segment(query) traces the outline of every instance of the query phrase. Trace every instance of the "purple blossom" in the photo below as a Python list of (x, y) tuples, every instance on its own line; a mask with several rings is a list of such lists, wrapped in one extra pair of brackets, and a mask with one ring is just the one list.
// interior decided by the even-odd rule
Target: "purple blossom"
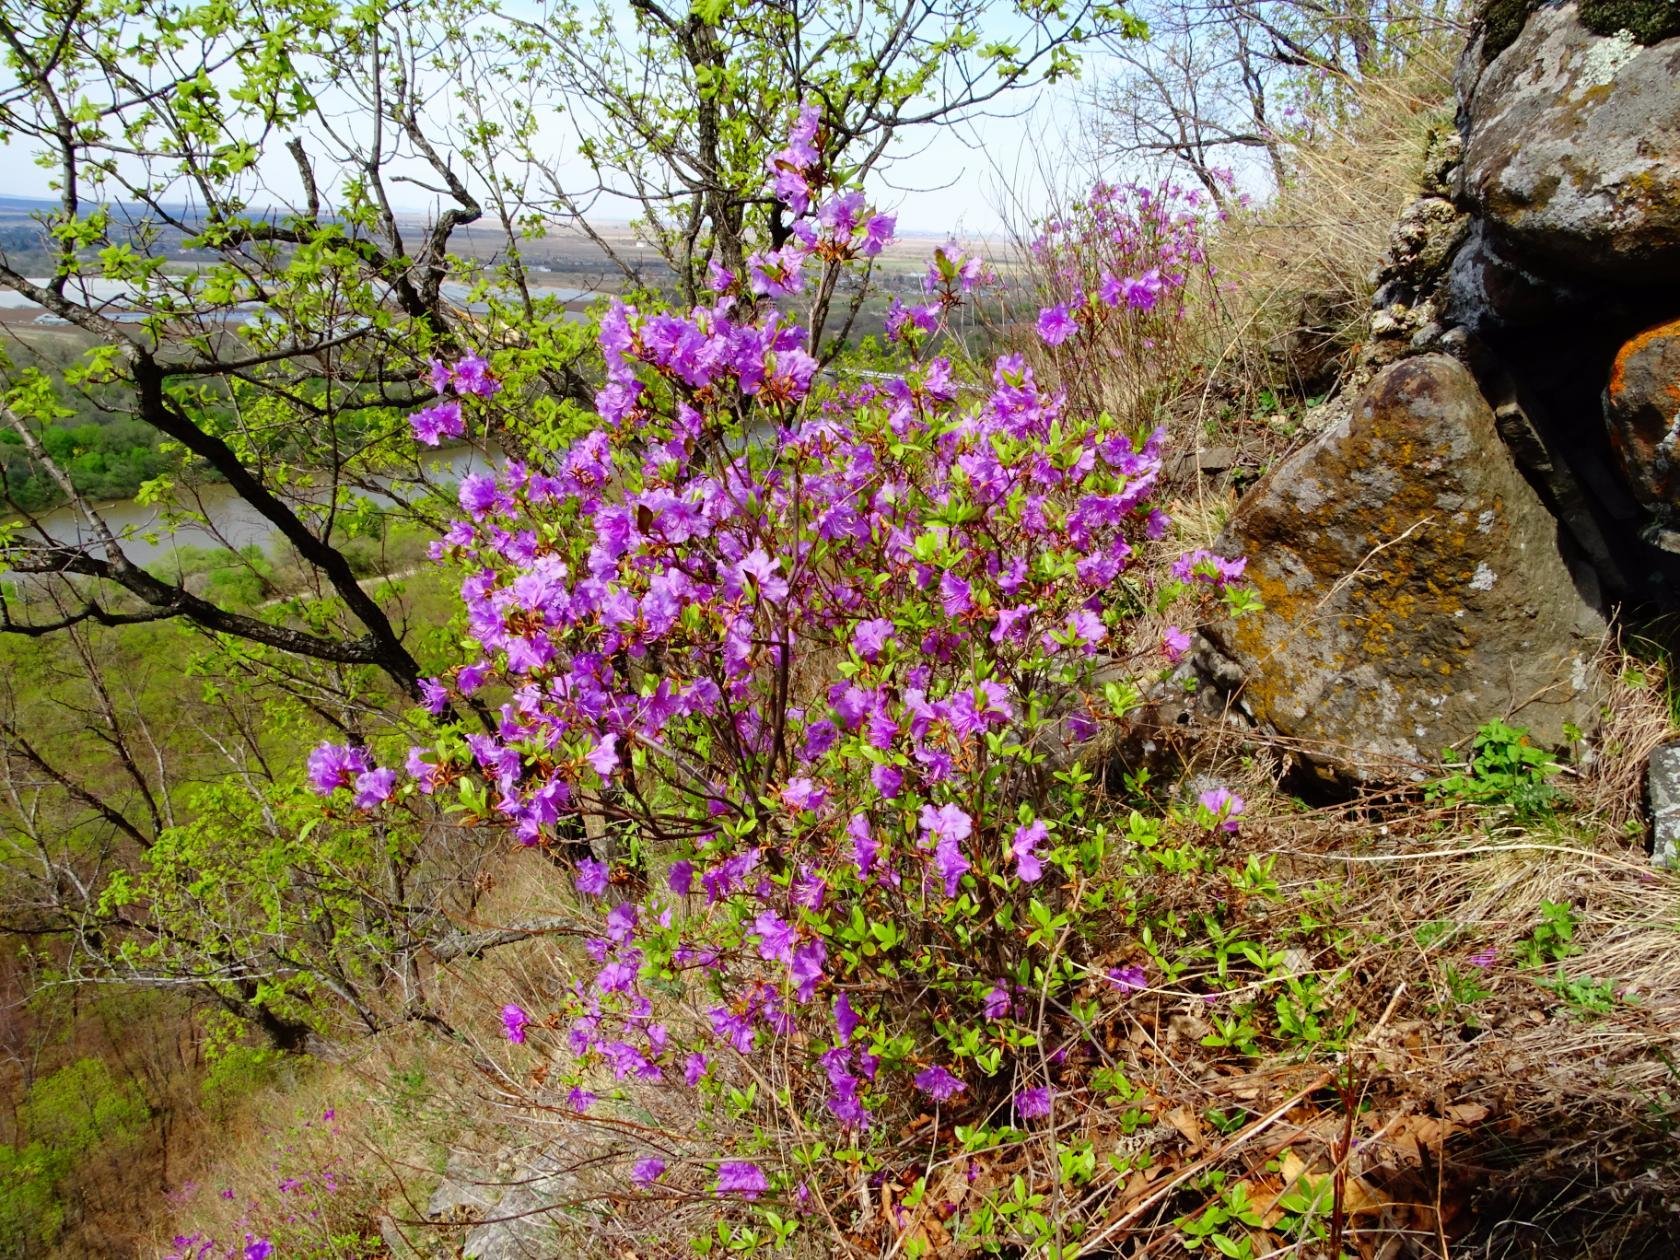
[(526, 1039), (526, 1028), (530, 1021), (526, 1012), (517, 1004), (509, 1003), (503, 1007), (502, 1018), (507, 1038), (513, 1044), (523, 1044)]
[(307, 757), (307, 777), (313, 789), (321, 795), (329, 795), (338, 788), (351, 786), (353, 778), (371, 769), (367, 754), (360, 748), (335, 745), (329, 742), (319, 745)]
[(451, 370), (451, 380), (458, 392), (477, 396), (486, 399), (494, 396), (501, 388), (500, 382), (491, 374), (487, 361), (476, 354), (469, 354), (454, 365)]
[(434, 678), (425, 678), (420, 680), (419, 686), (423, 705), (434, 716), (442, 714), (448, 702), (448, 692), (440, 681)]
[(666, 1162), (656, 1157), (649, 1157), (636, 1162), (631, 1169), (631, 1179), (634, 1184), (643, 1187), (650, 1186), (662, 1177), (667, 1167)]
[(255, 1237), (247, 1232), (245, 1236), (246, 1243), (242, 1253), (242, 1260), (268, 1260), (274, 1250), (271, 1243), (267, 1238)]
[(947, 617), (959, 617), (968, 612), (973, 607), (970, 582), (947, 570), (940, 578), (940, 588), (942, 607)]
[(795, 999), (801, 1002), (809, 1002), (813, 996), (816, 986), (825, 976), (824, 970), (827, 954), (826, 947), (821, 940), (805, 942), (794, 951), (790, 972), (795, 985)]
[(592, 858), (581, 858), (577, 864), (577, 874), (575, 885), (578, 891), (586, 895), (598, 897), (604, 895), (608, 888), (610, 871), (606, 863)]
[(1009, 1014), (1011, 1009), (1011, 1001), (1007, 987), (1000, 981), (987, 991), (983, 999), (983, 1012), (986, 1019), (995, 1021)]
[(890, 800), (896, 798), (902, 790), (904, 776), (901, 770), (891, 764), (877, 763), (871, 766), (870, 775), (871, 783), (883, 798)]
[(609, 777), (618, 768), (617, 736), (611, 733), (603, 735), (587, 755), (588, 764), (604, 779)]
[(697, 1052), (692, 1052), (686, 1058), (684, 1064), (684, 1071), (683, 1075), (685, 1084), (691, 1088), (696, 1087), (706, 1074), (708, 1063), (707, 1055)]
[(694, 877), (694, 864), (686, 859), (679, 859), (671, 864), (667, 873), (667, 885), (672, 892), (680, 896), (687, 896), (692, 892)]
[(1146, 974), (1141, 966), (1133, 964), (1109, 970), (1106, 974), (1108, 980), (1117, 988), (1125, 992), (1141, 991), (1148, 987)]
[(773, 911), (767, 910), (760, 913), (754, 921), (753, 929), (760, 939), (759, 952), (761, 957), (770, 961), (792, 962), (796, 936), (792, 927)]
[(1211, 815), (1219, 828), (1228, 832), (1235, 832), (1240, 827), (1236, 817), (1244, 812), (1245, 803), (1242, 797), (1230, 792), (1222, 786), (1203, 791), (1198, 798), (1199, 805)]
[(1492, 967), (1499, 957), (1497, 947), (1489, 946), (1471, 955), (1465, 960), (1471, 965), (1484, 970)]
[(972, 835), (973, 826), (971, 817), (956, 804), (948, 804), (937, 807), (930, 804), (922, 807), (919, 817), (921, 828), (931, 836), (954, 843), (959, 843)]
[(1023, 882), (1034, 883), (1042, 876), (1043, 870), (1041, 858), (1037, 851), (1037, 846), (1045, 841), (1048, 833), (1047, 825), (1040, 819), (1030, 824), (1018, 827), (1011, 841), (1010, 856), (1016, 861), (1017, 875)]
[(1053, 1090), (1047, 1086), (1040, 1086), (1019, 1091), (1014, 1098), (1016, 1114), (1023, 1119), (1037, 1119), (1046, 1117), (1051, 1114), (1053, 1101)]
[(1191, 636), (1175, 625), (1169, 625), (1163, 633), (1162, 640), (1162, 649), (1168, 660), (1175, 663), (1182, 659), (1192, 644)]
[(889, 619), (875, 618), (861, 622), (854, 629), (851, 643), (862, 659), (873, 663), (878, 660), (886, 645), (893, 638), (894, 624)]
[(411, 429), (416, 439), (427, 446), (437, 447), (444, 438), (458, 438), (464, 436), (465, 428), (461, 405), (457, 400), (450, 399), (415, 412), (408, 417)]
[(934, 1065), (923, 1070), (914, 1076), (914, 1086), (937, 1102), (946, 1102), (966, 1089), (965, 1083), (942, 1066)]
[(795, 810), (807, 812), (819, 812), (827, 798), (827, 791), (808, 778), (796, 777), (789, 780), (784, 786), (780, 795), (782, 803)]
[(1073, 336), (1078, 330), (1078, 324), (1071, 315), (1066, 304), (1058, 304), (1041, 310), (1036, 325), (1039, 337), (1047, 344), (1053, 346), (1061, 345)]
[(836, 996), (834, 1003), (834, 1012), (836, 1028), (842, 1044), (848, 1044), (860, 1023), (859, 1018), (852, 1007), (847, 994), (841, 993)]
[(752, 580), (761, 598), (772, 603), (779, 603), (786, 599), (789, 589), (787, 580), (779, 574), (780, 560), (771, 558), (760, 548), (752, 551), (733, 568), (737, 592), (748, 578)]
[(852, 817), (848, 824), (847, 831), (852, 840), (855, 867), (860, 880), (868, 880), (878, 858), (879, 847), (871, 832), (867, 819), (863, 814), (857, 814)]
[(716, 1192), (720, 1195), (737, 1195), (748, 1200), (754, 1200), (767, 1191), (769, 1185), (767, 1176), (757, 1164), (745, 1161), (723, 1161), (718, 1165)]
[(395, 770), (388, 768), (377, 768), (362, 773), (356, 777), (353, 804), (360, 810), (369, 811), (390, 799), (394, 789), (396, 778)]

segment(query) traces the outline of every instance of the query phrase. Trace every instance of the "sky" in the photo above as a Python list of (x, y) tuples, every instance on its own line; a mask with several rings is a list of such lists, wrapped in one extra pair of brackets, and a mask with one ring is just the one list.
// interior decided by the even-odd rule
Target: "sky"
[[(986, 238), (1005, 235), (1046, 212), (1048, 191), (1089, 184), (1098, 172), (1073, 156), (1082, 149), (1078, 139), (1081, 95), (1101, 69), (1100, 55), (1087, 56), (1084, 82), (1071, 80), (1006, 95), (987, 112), (949, 126), (925, 128), (900, 138), (893, 161), (873, 176), (868, 187), (873, 204), (898, 213), (900, 234), (931, 234)], [(51, 171), (38, 167), (16, 146), (0, 148), (5, 192), (18, 197), (51, 197)], [(301, 185), (287, 155), (276, 143), (261, 164), (269, 201), (301, 199)], [(393, 194), (399, 209), (412, 213), (436, 212), (437, 198), (411, 185), (398, 185)], [(594, 215), (602, 222), (629, 220), (635, 210), (627, 203), (598, 205)], [(544, 136), (558, 152), (565, 149), (563, 126)], [(346, 96), (338, 113), (341, 118), (353, 117), (357, 106)], [(319, 172), (323, 185), (333, 183), (333, 172)], [(509, 0), (511, 4), (527, 8), (533, 0)], [(260, 192), (251, 198), (254, 207), (266, 200)], [(1106, 169), (1104, 177), (1127, 174)]]

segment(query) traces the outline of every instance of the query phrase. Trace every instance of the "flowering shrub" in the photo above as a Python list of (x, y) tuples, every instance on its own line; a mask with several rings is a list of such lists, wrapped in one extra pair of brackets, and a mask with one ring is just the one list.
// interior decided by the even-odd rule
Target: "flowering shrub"
[(273, 1134), (273, 1149), (263, 1181), (245, 1187), (212, 1187), (189, 1182), (167, 1196), (176, 1210), (188, 1210), (208, 1199), (211, 1205), (198, 1208), (199, 1218), (219, 1217), (225, 1224), (176, 1235), (164, 1260), (277, 1260), (296, 1255), (372, 1256), (377, 1248), (363, 1231), (343, 1229), (341, 1218), (356, 1215), (355, 1194), (348, 1194), (341, 1127), (334, 1110), (328, 1107), (317, 1117), (312, 1115), (289, 1132)]
[[(673, 1179), (727, 1201), (826, 1202), (891, 1147), (907, 1109), (1040, 1123), (1052, 1118), (1075, 992), (1093, 979), (1084, 940), (1112, 900), (1111, 833), (1093, 806), (1077, 745), (1138, 702), (1141, 682), (1183, 652), (1176, 638), (1134, 645), (1130, 630), (1146, 608), (1237, 596), (1242, 564), (1198, 553), (1158, 580), (1131, 579), (1141, 552), (1162, 546), (1171, 522), (1151, 499), (1161, 468), (1161, 433), (1132, 433), (1044, 388), (1020, 356), (999, 358), (978, 401), (960, 405), (953, 364), (932, 354), (941, 321), (979, 278), (979, 267), (954, 250), (940, 251), (928, 273), (928, 306), (892, 314), (913, 365), (902, 377), (856, 385), (823, 382), (813, 340), (768, 300), (825, 284), (881, 247), (893, 225), (813, 165), (815, 111), (805, 110), (771, 167), (777, 194), (798, 218), (780, 249), (754, 255), (748, 278), (713, 269), (714, 302), (684, 315), (614, 304), (601, 321), (600, 424), (548, 468), (469, 476), (459, 488), (463, 513), (433, 550), (466, 570), (461, 590), (475, 658), (426, 689), (434, 713), (451, 697), (502, 698), (493, 732), (444, 735), (434, 748), (410, 751), (406, 792), (454, 797), (470, 816), (504, 818), (524, 845), (556, 846), (566, 819), (596, 816), (606, 837), (575, 863), (576, 891), (600, 910), (591, 971), (550, 1014), (501, 1010), (508, 1040), (561, 1042), (560, 1086), (579, 1113), (631, 1085), (691, 1091), (700, 1112), (762, 1108), (798, 1139), (722, 1152), (702, 1184), (654, 1156), (637, 1161), (626, 1180), (664, 1193)], [(391, 788), (364, 756), (325, 745), (311, 761), (315, 786), (375, 809)], [(1208, 804), (1204, 826), (1231, 825), (1241, 802)]]
[(1046, 222), (1028, 249), (1029, 271), (1040, 305), (1035, 329), (1050, 361), (1073, 368), (1059, 374), (1072, 407), (1093, 410), (1108, 408), (1124, 418), (1139, 418), (1192, 365), (1197, 347), (1191, 312), (1194, 302), (1212, 298), (1214, 269), (1205, 252), (1205, 223), (1211, 207), (1204, 192), (1167, 183), (1157, 185), (1097, 183), (1084, 200)]

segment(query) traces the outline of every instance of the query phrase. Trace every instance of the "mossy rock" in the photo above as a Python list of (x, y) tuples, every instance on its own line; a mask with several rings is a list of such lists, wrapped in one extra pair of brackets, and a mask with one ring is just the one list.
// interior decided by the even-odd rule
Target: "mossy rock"
[[(1638, 43), (1646, 46), (1680, 35), (1680, 0), (1580, 0), (1577, 14), (1582, 25), (1595, 34), (1608, 37), (1626, 29)], [(1484, 63), (1490, 61), (1514, 42), (1533, 13), (1544, 0), (1485, 0), (1478, 15), (1484, 34), (1481, 53)]]

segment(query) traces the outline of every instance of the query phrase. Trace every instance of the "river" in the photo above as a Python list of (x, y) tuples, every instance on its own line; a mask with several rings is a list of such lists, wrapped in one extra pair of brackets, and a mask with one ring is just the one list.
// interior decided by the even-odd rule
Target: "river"
[[(99, 516), (122, 541), (124, 553), (139, 566), (148, 568), (167, 563), (179, 549), (229, 547), (240, 549), (254, 545), (267, 549), (277, 541), (273, 525), (226, 484), (214, 483), (201, 487), (191, 505), (208, 519), (209, 527), (195, 522), (173, 526), (164, 522), (162, 508), (126, 500), (98, 505)], [(457, 482), (468, 473), (490, 467), (483, 454), (470, 446), (458, 446), (425, 453), (422, 463), (431, 479), (441, 483)], [(67, 505), (36, 518), (52, 538), (63, 543), (92, 544), (95, 536), (77, 509)], [(392, 502), (383, 496), (371, 495), (376, 502)]]

